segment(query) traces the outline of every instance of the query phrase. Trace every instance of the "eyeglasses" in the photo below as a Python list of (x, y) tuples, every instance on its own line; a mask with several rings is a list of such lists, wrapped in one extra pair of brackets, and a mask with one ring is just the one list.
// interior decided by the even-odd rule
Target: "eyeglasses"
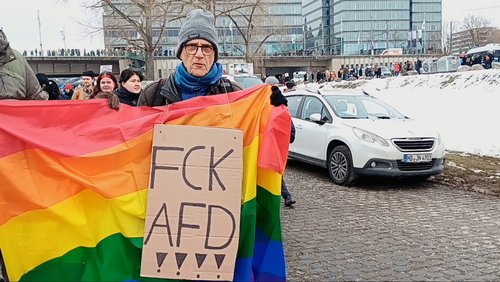
[(198, 48), (201, 48), (203, 54), (206, 55), (210, 55), (214, 53), (214, 49), (212, 45), (208, 44), (201, 45), (193, 44), (185, 44), (184, 47), (185, 51), (190, 55), (194, 55), (198, 52)]

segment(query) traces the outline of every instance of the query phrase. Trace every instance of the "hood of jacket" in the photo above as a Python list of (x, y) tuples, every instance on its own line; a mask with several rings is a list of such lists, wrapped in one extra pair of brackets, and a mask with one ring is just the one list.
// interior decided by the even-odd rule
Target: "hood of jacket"
[(16, 59), (16, 57), (14, 53), (10, 47), (7, 39), (4, 32), (0, 28), (0, 66), (1, 66), (10, 62)]

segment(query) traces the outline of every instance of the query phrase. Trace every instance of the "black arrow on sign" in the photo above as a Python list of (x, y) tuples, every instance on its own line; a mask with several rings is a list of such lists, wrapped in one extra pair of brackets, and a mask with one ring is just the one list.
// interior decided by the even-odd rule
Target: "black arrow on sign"
[(201, 268), (202, 265), (207, 255), (208, 254), (199, 254), (197, 253), (195, 254), (198, 267), (199, 268)]
[(165, 259), (168, 253), (156, 252), (157, 264), (159, 268), (157, 270), (158, 273), (162, 272), (161, 271), (160, 267), (161, 267), (164, 262)]
[(177, 265), (179, 270), (180, 270), (181, 267), (187, 255), (187, 253), (175, 253)]
[(157, 262), (158, 267), (161, 267), (168, 253), (156, 252)]
[(225, 260), (225, 255), (223, 254), (216, 254), (214, 255), (218, 269), (220, 269), (221, 264), (222, 265), (224, 258)]

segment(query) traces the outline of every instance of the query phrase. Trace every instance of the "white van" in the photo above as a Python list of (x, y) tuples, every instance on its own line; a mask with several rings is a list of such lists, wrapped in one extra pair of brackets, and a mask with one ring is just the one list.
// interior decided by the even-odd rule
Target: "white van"
[(292, 81), (296, 82), (294, 83), (303, 82), (304, 80), (304, 75), (308, 72), (304, 71), (297, 71), (293, 73), (293, 76)]
[(384, 56), (388, 56), (399, 55), (403, 55), (403, 49), (401, 48), (387, 48), (379, 55)]

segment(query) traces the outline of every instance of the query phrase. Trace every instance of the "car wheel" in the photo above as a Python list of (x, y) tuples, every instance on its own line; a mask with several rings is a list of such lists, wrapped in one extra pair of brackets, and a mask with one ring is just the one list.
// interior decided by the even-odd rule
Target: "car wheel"
[(354, 171), (352, 161), (352, 157), (350, 151), (347, 147), (342, 145), (334, 148), (331, 152), (329, 156), (327, 165), (329, 173), (331, 178), (336, 184), (341, 185), (349, 185), (354, 183), (357, 178), (357, 176)]

